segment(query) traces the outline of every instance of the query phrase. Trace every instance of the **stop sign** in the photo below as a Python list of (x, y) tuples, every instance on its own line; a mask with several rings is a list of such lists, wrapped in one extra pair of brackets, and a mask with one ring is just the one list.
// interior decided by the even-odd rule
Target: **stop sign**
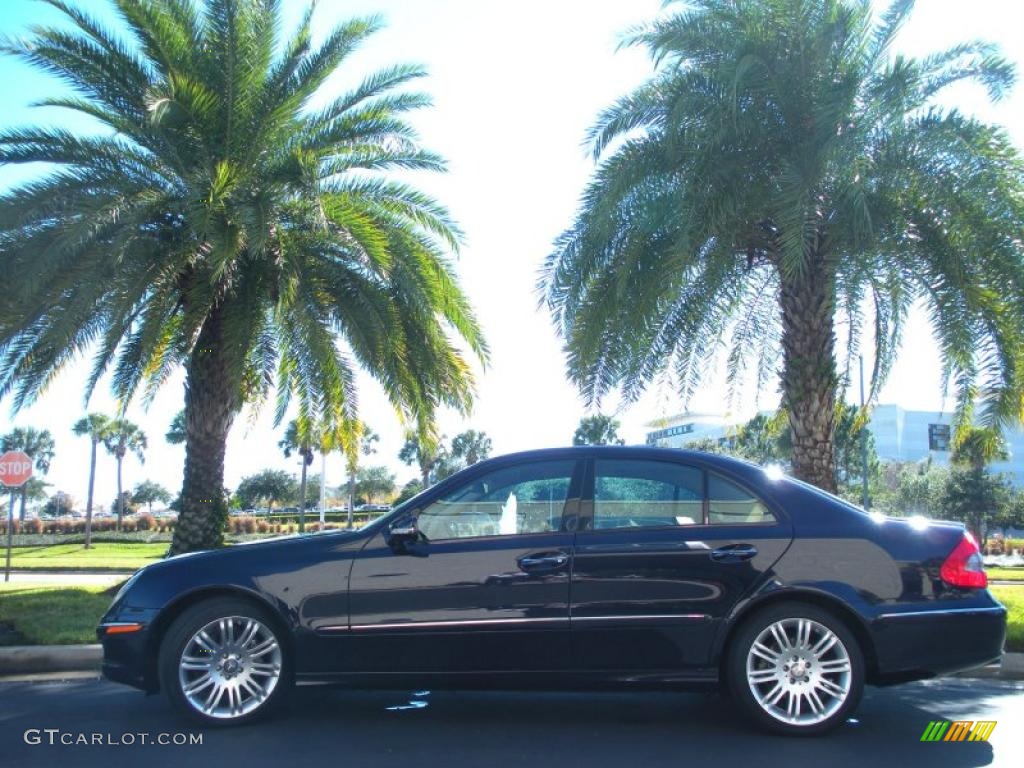
[(9, 451), (0, 456), (0, 484), (9, 487), (20, 487), (32, 476), (32, 460), (27, 454), (21, 451)]

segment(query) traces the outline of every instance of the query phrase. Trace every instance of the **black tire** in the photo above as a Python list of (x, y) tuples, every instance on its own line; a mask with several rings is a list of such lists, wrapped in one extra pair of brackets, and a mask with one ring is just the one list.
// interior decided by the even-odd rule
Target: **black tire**
[[(284, 632), (278, 620), (268, 610), (249, 600), (230, 597), (219, 597), (205, 600), (185, 610), (169, 627), (161, 642), (158, 658), (158, 670), (161, 687), (173, 707), (186, 716), (208, 727), (220, 727), (248, 723), (268, 716), (283, 704), (293, 686), (293, 669)], [(179, 674), (179, 663), (188, 643), (198, 631), (212, 622), (229, 617), (256, 620), (273, 635), (280, 649), (280, 672), (274, 687), (264, 700), (254, 704), (252, 709), (242, 714), (218, 717), (207, 714), (194, 707), (184, 692)]]
[[(797, 602), (784, 602), (759, 610), (743, 622), (730, 644), (725, 663), (726, 688), (731, 698), (757, 726), (774, 733), (799, 736), (817, 735), (830, 731), (842, 724), (859, 703), (863, 693), (865, 673), (863, 653), (856, 639), (845, 623), (833, 614), (814, 605)], [(766, 710), (755, 695), (752, 684), (748, 682), (747, 661), (753, 645), (762, 632), (778, 621), (808, 619), (827, 629), (835, 635), (849, 659), (849, 677), (846, 697), (836, 709), (820, 722), (806, 723), (788, 722)], [(773, 681), (761, 683), (770, 694), (774, 687)], [(842, 652), (838, 648), (830, 653), (838, 655)], [(782, 697), (788, 703), (791, 693)], [(801, 695), (793, 697), (803, 702)], [(804, 715), (810, 717), (817, 716), (813, 713)]]

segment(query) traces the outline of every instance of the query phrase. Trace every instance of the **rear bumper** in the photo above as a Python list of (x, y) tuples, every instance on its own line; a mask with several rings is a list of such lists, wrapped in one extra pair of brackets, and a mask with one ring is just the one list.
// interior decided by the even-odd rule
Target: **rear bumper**
[(932, 677), (981, 666), (996, 661), (1001, 657), (1006, 631), (1006, 609), (997, 603), (992, 606), (985, 606), (887, 613), (876, 617), (871, 626), (875, 648), (877, 667), (876, 682), (881, 684)]

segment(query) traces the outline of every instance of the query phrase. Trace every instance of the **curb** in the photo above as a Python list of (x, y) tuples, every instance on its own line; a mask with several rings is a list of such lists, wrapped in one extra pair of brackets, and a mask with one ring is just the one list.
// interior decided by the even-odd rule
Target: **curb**
[(7, 675), (48, 672), (85, 671), (99, 671), (102, 660), (102, 646), (97, 644), (85, 645), (37, 645), (0, 647), (0, 676)]
[(1000, 664), (995, 664), (958, 673), (954, 676), (962, 678), (1001, 679), (1008, 680), (1024, 680), (1024, 653), (1004, 653)]

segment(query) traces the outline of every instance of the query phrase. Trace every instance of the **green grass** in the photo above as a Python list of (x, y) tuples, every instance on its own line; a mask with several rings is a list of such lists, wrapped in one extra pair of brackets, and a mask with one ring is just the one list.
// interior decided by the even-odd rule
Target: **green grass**
[(96, 643), (95, 627), (113, 599), (109, 588), (100, 586), (72, 587), (36, 587), (9, 583), (0, 585), (0, 629), (9, 630), (0, 634), (0, 645), (25, 644), (69, 644)]
[(986, 567), (985, 570), (990, 580), (1002, 580), (1019, 581), (1024, 582), (1024, 567), (1015, 567), (1011, 568), (1001, 567)]
[(1008, 623), (1006, 645), (1006, 650), (1012, 652), (1024, 652), (1024, 587), (1010, 586), (996, 586), (989, 588), (993, 594), (1008, 610)]
[(164, 543), (125, 543), (99, 542), (87, 551), (82, 544), (66, 544), (32, 547), (18, 547), (12, 550), (11, 568), (16, 569), (52, 569), (135, 570), (162, 557), (166, 553), (168, 545)]

